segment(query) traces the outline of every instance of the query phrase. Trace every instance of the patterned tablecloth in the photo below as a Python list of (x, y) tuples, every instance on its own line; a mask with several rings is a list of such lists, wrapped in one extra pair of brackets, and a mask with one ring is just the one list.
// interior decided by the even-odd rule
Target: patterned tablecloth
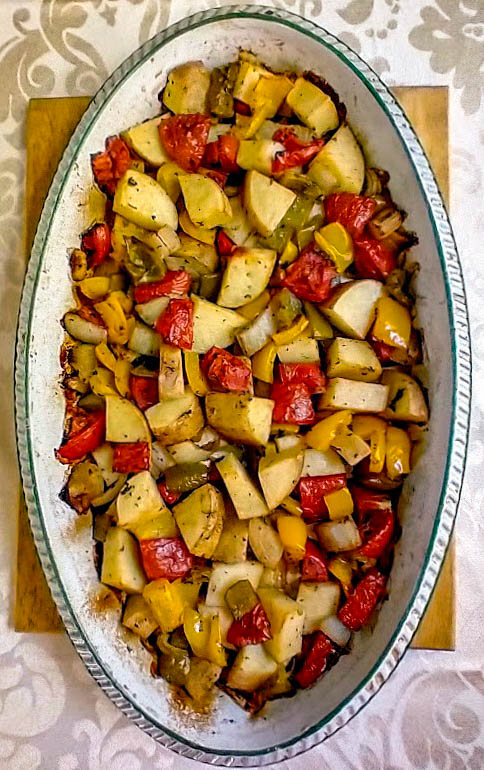
[[(456, 653), (410, 651), (384, 688), (354, 720), (323, 745), (287, 763), (291, 770), (406, 770), (410, 768), (449, 770), (481, 770), (484, 766), (484, 575), (482, 556), (484, 548), (484, 385), (481, 379), (484, 362), (484, 324), (478, 307), (484, 296), (482, 237), (484, 230), (483, 198), (484, 90), (484, 0), (273, 0), (272, 5), (289, 9), (324, 25), (361, 54), (389, 84), (449, 85), (451, 90), (451, 212), (464, 270), (470, 308), (474, 355), (474, 406), (467, 472), (457, 525), (458, 565), (458, 640)], [(89, 677), (65, 636), (16, 634), (11, 625), (12, 593), (16, 529), (17, 479), (12, 400), (12, 364), (17, 307), (23, 275), (22, 226), (24, 161), (23, 130), (27, 99), (42, 96), (91, 94), (130, 52), (163, 27), (187, 14), (230, 2), (216, 0), (0, 0), (0, 307), (0, 414), (4, 454), (0, 469), (0, 590), (3, 601), (0, 610), (0, 767), (5, 770), (144, 770), (193, 768), (194, 764), (164, 750), (119, 713)]]

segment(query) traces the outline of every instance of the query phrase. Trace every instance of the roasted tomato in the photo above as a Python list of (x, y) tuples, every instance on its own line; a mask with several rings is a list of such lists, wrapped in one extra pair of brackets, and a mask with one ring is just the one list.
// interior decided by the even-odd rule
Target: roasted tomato
[(82, 413), (82, 427), (78, 427), (75, 420), (71, 423), (71, 432), (65, 442), (57, 452), (58, 459), (63, 463), (70, 463), (81, 459), (94, 450), (104, 441), (105, 429), (105, 413), (103, 409), (90, 414)]
[(221, 348), (213, 346), (205, 355), (201, 363), (202, 370), (210, 384), (219, 390), (226, 391), (247, 391), (250, 386), (252, 375), (250, 363), (239, 356), (234, 355)]
[(346, 627), (355, 632), (360, 630), (363, 625), (367, 622), (375, 608), (380, 598), (385, 594), (386, 580), (385, 576), (375, 569), (370, 569), (360, 581), (353, 592), (338, 613), (338, 617)]
[(258, 603), (238, 620), (234, 620), (227, 633), (227, 642), (238, 648), (248, 645), (257, 644), (270, 640), (272, 638), (269, 621), (265, 611), (260, 603)]
[(329, 296), (332, 282), (336, 274), (334, 264), (323, 256), (312, 242), (301, 253), (298, 259), (288, 267), (285, 277), (280, 284), (290, 289), (295, 295), (301, 299), (317, 303), (322, 302)]
[(326, 377), (318, 364), (308, 363), (291, 363), (287, 364), (279, 364), (278, 369), (279, 380), (284, 384), (297, 383), (302, 383), (306, 385), (311, 395), (324, 392), (326, 388)]
[(301, 688), (306, 688), (313, 684), (322, 674), (326, 669), (329, 657), (336, 651), (333, 643), (321, 630), (309, 637), (309, 644), (306, 645), (307, 649), (301, 666), (294, 676)]
[(353, 239), (359, 238), (362, 234), (367, 224), (373, 216), (377, 207), (376, 201), (370, 197), (344, 192), (329, 195), (324, 201), (324, 208), (325, 218), (327, 222), (339, 222), (349, 233)]
[(134, 299), (139, 305), (161, 296), (176, 295), (183, 295), (188, 293), (190, 289), (192, 281), (190, 274), (184, 270), (169, 270), (161, 280), (143, 284), (140, 284), (134, 288)]
[(270, 396), (275, 402), (272, 419), (275, 423), (304, 425), (313, 423), (315, 418), (315, 414), (308, 387), (303, 383), (284, 384), (280, 382), (275, 382), (272, 387)]
[(303, 518), (307, 521), (311, 521), (321, 519), (328, 512), (324, 497), (332, 492), (342, 489), (346, 486), (346, 474), (335, 474), (326, 476), (309, 476), (301, 478), (299, 482), (299, 490), (301, 505), (303, 512)]
[(161, 122), (159, 128), (162, 144), (169, 155), (180, 167), (190, 172), (196, 172), (200, 166), (206, 149), (211, 122), (210, 117), (200, 114), (187, 114), (183, 115), (175, 115)]
[(163, 578), (170, 580), (174, 580), (185, 577), (192, 568), (195, 560), (181, 537), (173, 538), (159, 538), (140, 540), (139, 542), (143, 566), (148, 580), (155, 580)]
[(301, 571), (301, 580), (307, 582), (325, 582), (329, 580), (325, 554), (317, 543), (308, 539), (306, 543), (305, 551), (305, 555), (302, 562)]
[(102, 263), (109, 254), (111, 247), (111, 235), (109, 226), (105, 223), (100, 223), (95, 225), (91, 228), (83, 235), (81, 244), (82, 250), (86, 252), (89, 267), (94, 267)]
[(379, 241), (368, 237), (362, 237), (354, 242), (354, 262), (357, 273), (360, 278), (368, 278), (380, 280), (384, 280), (396, 267), (396, 260), (395, 251), (386, 248), (383, 241)]
[(113, 198), (115, 192), (116, 186), (119, 180), (130, 167), (132, 162), (132, 158), (127, 144), (117, 135), (106, 140), (106, 150), (91, 156), (91, 164), (95, 180), (100, 189)]
[(158, 319), (155, 326), (156, 330), (161, 336), (166, 344), (170, 344), (176, 347), (190, 350), (193, 343), (193, 302), (189, 299), (171, 299), (168, 306)]
[(149, 470), (151, 459), (150, 444), (147, 442), (138, 442), (134, 443), (123, 443), (115, 444), (113, 454), (113, 471), (120, 473), (137, 473), (144, 470)]
[(131, 375), (129, 383), (131, 394), (137, 406), (143, 411), (159, 402), (158, 379), (153, 377), (147, 377), (135, 375)]

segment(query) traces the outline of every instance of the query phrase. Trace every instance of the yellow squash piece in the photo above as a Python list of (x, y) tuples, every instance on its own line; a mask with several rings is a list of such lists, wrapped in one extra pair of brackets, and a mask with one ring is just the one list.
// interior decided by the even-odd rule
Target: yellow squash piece
[(341, 519), (351, 515), (354, 509), (352, 496), (348, 488), (346, 487), (324, 496), (324, 500), (327, 506), (330, 520), (336, 520)]
[(241, 315), (250, 320), (255, 319), (265, 308), (268, 304), (271, 298), (269, 291), (265, 290), (260, 296), (248, 303), (238, 308), (237, 312)]
[(131, 364), (128, 359), (120, 359), (115, 362), (114, 375), (115, 383), (117, 390), (122, 397), (127, 398), (130, 394), (130, 387), (129, 383), (131, 370)]
[(86, 278), (80, 282), (79, 286), (83, 295), (90, 299), (98, 299), (104, 296), (108, 293), (110, 286), (110, 278), (107, 276), (95, 276)]
[(321, 137), (324, 134), (338, 127), (339, 121), (337, 110), (330, 96), (325, 93), (315, 85), (304, 78), (300, 77), (296, 81), (292, 89), (287, 96), (287, 102), (299, 119), (306, 125), (314, 131), (317, 137)]
[(105, 300), (94, 305), (96, 310), (102, 318), (106, 326), (108, 334), (108, 341), (111, 343), (116, 343), (124, 345), (128, 342), (129, 334), (129, 328), (127, 319), (118, 297), (110, 294)]
[(324, 252), (328, 254), (334, 263), (338, 273), (343, 273), (353, 261), (353, 245), (351, 237), (347, 231), (340, 223), (335, 222), (324, 226), (320, 230), (315, 232), (314, 236), (317, 244)]
[(265, 346), (252, 357), (252, 372), (254, 377), (268, 383), (273, 383), (274, 375), (274, 364), (277, 353), (277, 346), (272, 342), (268, 342)]
[(116, 364), (116, 358), (112, 352), (109, 348), (106, 343), (101, 343), (95, 347), (95, 352), (97, 360), (105, 367), (112, 372), (114, 372)]
[(185, 371), (189, 386), (195, 395), (200, 397), (204, 397), (210, 392), (210, 388), (206, 379), (200, 367), (199, 358), (199, 354), (193, 351), (184, 351), (184, 359)]
[(231, 220), (232, 212), (229, 200), (222, 189), (213, 179), (198, 173), (180, 175), (179, 180), (187, 212), (193, 224), (204, 229), (211, 229), (217, 226), (223, 226)]
[(356, 415), (353, 420), (353, 432), (365, 441), (370, 440), (370, 472), (375, 473), (380, 473), (383, 469), (385, 461), (386, 445), (386, 436), (387, 426), (385, 421), (378, 417), (362, 415)]
[(305, 330), (309, 324), (308, 320), (305, 316), (301, 315), (290, 327), (272, 335), (272, 339), (276, 345), (288, 345), (300, 336)]
[(408, 309), (392, 298), (387, 296), (383, 296), (378, 301), (376, 308), (377, 313), (372, 332), (375, 338), (386, 344), (396, 347), (406, 349), (410, 340), (411, 328), (411, 318)]
[(305, 549), (307, 537), (307, 527), (304, 521), (296, 516), (283, 514), (277, 518), (277, 526), (280, 537), (288, 558), (293, 561), (299, 561), (303, 559), (305, 554)]
[(214, 245), (215, 242), (216, 230), (204, 228), (194, 224), (186, 211), (182, 211), (179, 215), (179, 224), (183, 231), (188, 235), (208, 245)]
[(151, 582), (146, 585), (143, 591), (143, 595), (160, 627), (161, 631), (165, 633), (169, 633), (181, 625), (183, 619), (184, 605), (180, 594), (177, 589), (177, 585), (179, 581), (170, 582), (166, 579), (162, 578)]
[(306, 441), (309, 447), (323, 451), (327, 451), (331, 445), (334, 438), (348, 426), (350, 425), (352, 418), (352, 413), (348, 410), (343, 410), (333, 414), (317, 423), (306, 435)]
[(298, 249), (295, 243), (291, 241), (288, 241), (281, 255), (279, 260), (280, 264), (284, 266), (290, 264), (296, 260), (298, 256)]
[(386, 442), (386, 472), (390, 479), (395, 479), (404, 474), (409, 474), (411, 469), (410, 465), (411, 442), (407, 432), (399, 428), (392, 426), (387, 427)]

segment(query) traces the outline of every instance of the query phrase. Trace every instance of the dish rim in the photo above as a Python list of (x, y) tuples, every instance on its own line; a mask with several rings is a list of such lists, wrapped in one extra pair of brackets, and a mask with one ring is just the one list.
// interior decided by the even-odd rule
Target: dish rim
[[(69, 637), (88, 670), (113, 703), (142, 729), (164, 746), (185, 757), (215, 765), (251, 767), (283, 761), (312, 748), (344, 726), (377, 692), (400, 661), (412, 638), (433, 591), (448, 545), (455, 519), (463, 480), (469, 429), (471, 387), (471, 357), (468, 315), (462, 271), (449, 219), (429, 163), (418, 139), (401, 108), (377, 74), (348, 46), (326, 30), (309, 20), (286, 10), (251, 4), (214, 8), (191, 15), (166, 28), (142, 45), (119, 66), (100, 88), (81, 119), (61, 159), (47, 195), (37, 229), (24, 282), (17, 328), (15, 372), (15, 406), (18, 454), (23, 485), (31, 527), (45, 576)], [(28, 381), (32, 312), (51, 221), (60, 203), (66, 179), (76, 158), (79, 145), (109, 99), (144, 61), (173, 39), (186, 32), (221, 20), (246, 18), (274, 22), (309, 37), (330, 50), (344, 62), (370, 92), (388, 117), (416, 174), (431, 224), (444, 280), (451, 336), (453, 378), (454, 382), (450, 431), (445, 471), (437, 510), (425, 557), (411, 598), (385, 649), (369, 672), (346, 698), (322, 720), (299, 736), (264, 749), (252, 751), (215, 750), (197, 745), (145, 715), (126, 692), (106, 675), (87, 639), (82, 633), (64, 590), (46, 532), (39, 502), (33, 465), (29, 426)]]

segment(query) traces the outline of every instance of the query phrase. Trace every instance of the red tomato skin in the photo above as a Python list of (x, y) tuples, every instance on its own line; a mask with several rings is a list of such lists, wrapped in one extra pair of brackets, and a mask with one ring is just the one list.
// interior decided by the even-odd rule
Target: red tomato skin
[(188, 293), (191, 287), (192, 279), (189, 273), (184, 270), (169, 270), (161, 280), (139, 285), (134, 288), (134, 298), (136, 303), (142, 304), (156, 298), (173, 294), (178, 295), (183, 295)]
[(227, 633), (227, 642), (238, 648), (245, 646), (269, 641), (272, 637), (269, 620), (261, 603), (257, 603), (251, 610), (247, 612), (238, 620), (234, 620)]
[(354, 262), (357, 274), (361, 278), (369, 278), (379, 280), (383, 280), (396, 268), (396, 259), (395, 252), (386, 248), (382, 242), (371, 238), (362, 236), (354, 242)]
[(189, 299), (171, 299), (168, 306), (158, 319), (155, 326), (156, 331), (160, 334), (166, 344), (170, 344), (176, 347), (191, 350), (193, 343), (193, 302)]
[(315, 418), (315, 414), (308, 387), (303, 383), (298, 383), (284, 384), (280, 382), (275, 382), (272, 387), (270, 398), (274, 400), (275, 404), (272, 417), (273, 422), (285, 424), (295, 424), (300, 425), (313, 424)]
[(91, 165), (95, 181), (100, 189), (113, 198), (115, 192), (116, 186), (119, 180), (130, 167), (132, 162), (131, 154), (127, 145), (119, 136), (113, 136), (106, 140), (106, 151), (95, 154), (91, 156)]
[(249, 105), (242, 101), (234, 98), (234, 109), (236, 113), (242, 115), (247, 116), (251, 115), (251, 109)]
[(160, 122), (159, 130), (162, 144), (169, 155), (180, 167), (190, 172), (196, 172), (200, 166), (206, 149), (211, 122), (210, 116), (199, 114), (174, 115)]
[(170, 491), (167, 487), (166, 483), (164, 482), (158, 482), (157, 486), (160, 493), (164, 501), (170, 505), (171, 505), (177, 502), (181, 496), (181, 493)]
[(288, 169), (306, 165), (310, 160), (316, 156), (324, 144), (326, 140), (322, 139), (318, 139), (311, 142), (304, 142), (298, 138), (296, 134), (288, 127), (277, 130), (273, 136), (274, 141), (284, 144), (285, 150), (278, 153), (272, 162), (272, 173), (280, 173)]
[(385, 593), (386, 579), (377, 569), (370, 569), (357, 585), (352, 594), (349, 595), (345, 603), (338, 613), (338, 617), (343, 624), (349, 629), (354, 632), (359, 631), (368, 620), (375, 608), (378, 601)]
[(120, 473), (137, 473), (141, 471), (150, 469), (151, 459), (150, 444), (147, 442), (141, 442), (131, 443), (126, 443), (114, 444), (113, 459), (113, 471)]
[(368, 519), (359, 529), (363, 544), (357, 550), (357, 555), (373, 558), (379, 558), (384, 552), (391, 541), (394, 532), (395, 518), (392, 509), (388, 509), (371, 511)]
[(100, 410), (86, 416), (86, 424), (78, 430), (74, 430), (57, 452), (57, 457), (61, 463), (70, 463), (81, 459), (94, 450), (104, 441), (105, 431), (105, 414), (104, 410)]
[(377, 356), (381, 363), (387, 363), (393, 361), (393, 357), (395, 352), (395, 348), (385, 343), (375, 339), (371, 339), (370, 343)]
[(130, 375), (129, 385), (131, 394), (138, 408), (143, 411), (159, 402), (158, 382), (158, 378), (140, 376), (134, 375)]
[(307, 246), (301, 253), (298, 259), (289, 266), (283, 279), (280, 284), (290, 289), (295, 295), (301, 299), (317, 303), (323, 302), (330, 294), (332, 281), (336, 275), (336, 271), (332, 262), (324, 257), (315, 247), (313, 242)]
[(237, 163), (237, 157), (239, 145), (239, 140), (234, 136), (230, 134), (218, 136), (216, 141), (208, 143), (206, 149), (203, 160), (204, 165), (211, 166), (221, 165), (222, 170), (230, 173), (240, 171), (240, 167)]
[(219, 169), (209, 169), (204, 172), (206, 176), (210, 178), (214, 181), (223, 189), (224, 189), (226, 183), (230, 172), (223, 171)]
[(251, 381), (251, 368), (250, 364), (240, 357), (232, 354), (221, 348), (213, 346), (205, 355), (201, 363), (201, 368), (210, 384), (220, 390), (227, 391), (248, 391)]
[(216, 247), (219, 257), (227, 257), (232, 255), (236, 250), (237, 246), (227, 234), (222, 230), (218, 230), (216, 237)]
[(287, 364), (278, 364), (278, 371), (279, 379), (283, 384), (298, 383), (302, 383), (306, 385), (311, 395), (324, 392), (326, 388), (326, 377), (319, 365), (310, 363), (291, 363)]
[(332, 642), (322, 631), (317, 631), (311, 639), (310, 646), (300, 669), (294, 676), (300, 687), (306, 688), (313, 684), (324, 672), (327, 666), (328, 657), (335, 652), (335, 648)]
[(392, 508), (390, 497), (387, 495), (355, 485), (351, 489), (353, 500), (359, 519), (363, 520), (366, 515), (376, 511), (384, 511)]
[(362, 234), (364, 229), (373, 216), (375, 212), (377, 205), (376, 201), (370, 197), (344, 192), (329, 195), (324, 201), (324, 211), (327, 222), (338, 222), (347, 230), (353, 239), (358, 239)]
[(185, 577), (192, 568), (195, 560), (181, 537), (173, 538), (160, 538), (141, 540), (139, 542), (143, 566), (148, 580), (154, 580), (162, 578), (173, 580)]
[(89, 267), (94, 267), (101, 264), (109, 254), (111, 247), (111, 235), (109, 226), (105, 223), (98, 223), (92, 227), (82, 236), (81, 247), (87, 254)]
[(313, 540), (307, 540), (305, 554), (302, 564), (301, 580), (304, 582), (327, 582), (329, 579), (325, 555), (319, 546)]
[(299, 482), (299, 490), (301, 506), (303, 511), (303, 517), (305, 521), (315, 521), (324, 517), (328, 512), (324, 497), (330, 493), (345, 488), (347, 479), (346, 474), (335, 474), (326, 476), (309, 476), (301, 478)]

